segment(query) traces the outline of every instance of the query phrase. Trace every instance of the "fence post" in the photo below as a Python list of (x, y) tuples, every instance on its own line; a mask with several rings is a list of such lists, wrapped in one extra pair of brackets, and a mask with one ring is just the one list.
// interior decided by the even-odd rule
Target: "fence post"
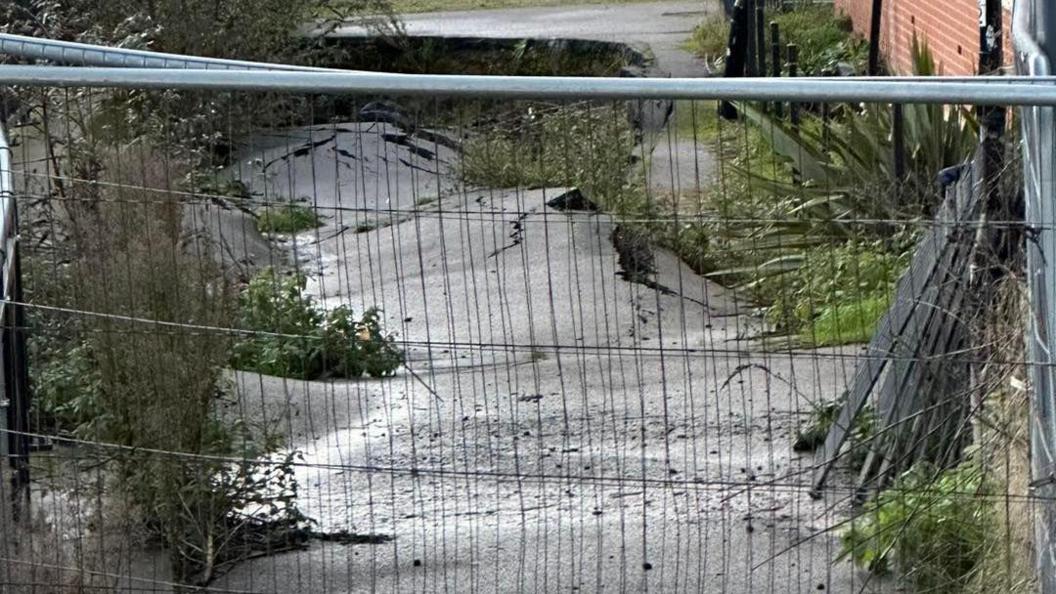
[(746, 76), (753, 77), (757, 75), (757, 52), (762, 50), (756, 47), (755, 16), (756, 11), (755, 6), (757, 1), (761, 2), (763, 0), (744, 0), (744, 11), (745, 15), (744, 24), (744, 32), (746, 39), (745, 64), (745, 72)]
[[(0, 305), (0, 323), (4, 324), (0, 336), (0, 378), (4, 382), (0, 399), (6, 402), (4, 426), (9, 432), (4, 435), (6, 459), (12, 469), (10, 493), (13, 519), (21, 517), (22, 504), (28, 507), (29, 485), (29, 410), (30, 404), (23, 328), (25, 324), (21, 306)], [(11, 174), (11, 157), (5, 134), (0, 128), (0, 294), (5, 300), (22, 303), (20, 275), (21, 271), (17, 255), (17, 224)]]
[[(731, 24), (724, 76), (728, 78), (743, 77), (745, 71), (747, 47), (750, 43), (747, 33), (748, 14), (745, 9), (744, 0), (738, 0), (735, 5)], [(719, 115), (725, 119), (732, 120), (738, 118), (737, 110), (730, 101), (721, 101), (719, 105)]]
[[(12, 515), (14, 520), (29, 516), (30, 456), (32, 440), (28, 434), (30, 430), (30, 403), (25, 338), (25, 316), (21, 305), (8, 305), (3, 315), (3, 341), (2, 345), (4, 396), (10, 403), (9, 416), (12, 441), (11, 462), (13, 467), (12, 486)], [(7, 257), (14, 259), (9, 268), (11, 279), (4, 278), (3, 282), (11, 288), (10, 300), (22, 303), (21, 269), (16, 243), (15, 252)]]
[[(772, 77), (781, 77), (781, 53), (779, 24), (776, 22), (770, 22), (771, 44), (771, 57)], [(783, 117), (783, 103), (775, 100), (774, 105), (775, 114), (779, 117)]]
[(755, 16), (756, 53), (758, 62), (757, 67), (758, 76), (766, 76), (767, 71), (766, 64), (766, 53), (765, 34), (766, 30), (764, 1), (760, 0), (759, 4), (756, 9)]
[(872, 0), (872, 8), (870, 26), (869, 45), (868, 68), (868, 75), (877, 77), (880, 73), (880, 44), (882, 17), (882, 0)]
[(897, 181), (901, 181), (905, 179), (905, 142), (904, 119), (904, 105), (896, 103), (892, 105), (892, 129), (893, 161), (894, 175)]
[[(798, 77), (798, 48), (796, 44), (788, 44), (787, 49), (788, 65), (789, 77)], [(800, 123), (798, 104), (794, 101), (790, 101), (789, 108), (791, 123), (794, 129), (798, 132), (798, 127)]]

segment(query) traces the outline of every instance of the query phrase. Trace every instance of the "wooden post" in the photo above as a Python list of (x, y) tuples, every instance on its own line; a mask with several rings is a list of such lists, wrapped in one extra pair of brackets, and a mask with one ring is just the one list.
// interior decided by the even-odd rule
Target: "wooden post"
[[(1005, 221), (1022, 220), (1024, 206), (1020, 203), (1001, 202), (1005, 200), (1012, 201), (1012, 196), (1000, 196), (998, 179), (1004, 169), (1003, 138), (1006, 126), (1006, 108), (1002, 106), (981, 106), (977, 108), (984, 161), (984, 178), (986, 185), (988, 219)], [(1002, 33), (1003, 9), (1001, 0), (979, 0), (980, 14), (980, 48), (979, 75), (998, 75), (1002, 65), (1003, 51)], [(994, 264), (1000, 265), (1010, 257), (1020, 240), (1015, 234), (1008, 231), (991, 231)]]

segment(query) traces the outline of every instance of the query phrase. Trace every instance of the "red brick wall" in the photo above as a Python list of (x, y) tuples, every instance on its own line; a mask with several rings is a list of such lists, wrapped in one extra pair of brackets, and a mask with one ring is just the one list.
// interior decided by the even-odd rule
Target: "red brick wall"
[[(910, 74), (912, 70), (911, 50), (914, 33), (921, 39), (926, 39), (943, 75), (969, 75), (977, 72), (979, 44), (979, 0), (884, 0), (881, 34), (881, 50), (888, 64), (897, 73)], [(835, 0), (836, 9), (852, 18), (856, 32), (868, 38), (870, 24), (872, 0)], [(1004, 21), (1006, 47), (1010, 38), (1009, 32), (1010, 14), (1006, 11)]]

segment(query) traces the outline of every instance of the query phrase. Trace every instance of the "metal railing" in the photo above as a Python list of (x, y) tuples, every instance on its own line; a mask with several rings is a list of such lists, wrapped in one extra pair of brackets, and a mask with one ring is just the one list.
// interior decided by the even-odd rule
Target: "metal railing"
[[(1020, 111), (1027, 226), (1037, 228), (1027, 245), (1027, 277), (1032, 307), (1029, 322), (1028, 351), (1035, 362), (1031, 369), (1033, 403), (1031, 439), (1033, 490), (1044, 503), (1039, 513), (1043, 519), (1036, 526), (1037, 561), (1042, 591), (1046, 594), (1056, 592), (1056, 357), (1056, 302), (1056, 265), (1051, 256), (1056, 250), (1056, 159), (1056, 114), (1052, 106), (1023, 106)], [(1043, 77), (1052, 76), (1051, 55), (1037, 43), (1039, 38), (1051, 40), (1045, 29), (1055, 15), (1049, 2), (1017, 2), (1012, 30), (1017, 70), (1020, 75)]]
[(1056, 86), (1049, 80), (1035, 82), (1013, 81), (1002, 83), (956, 80), (947, 82), (922, 78), (912, 84), (899, 80), (874, 79), (850, 82), (845, 78), (674, 79), (486, 76), (456, 75), (397, 75), (382, 73), (235, 71), (56, 67), (46, 66), (0, 66), (0, 85), (54, 87), (173, 89), (227, 91), (263, 91), (322, 94), (360, 94), (364, 95), (478, 97), (486, 98), (635, 100), (672, 99), (854, 103), (860, 102), (1029, 106), (1056, 106)]
[(186, 69), (205, 70), (252, 70), (318, 72), (334, 72), (340, 70), (295, 65), (200, 57), (141, 50), (107, 47), (97, 45), (0, 33), (0, 53), (25, 60), (40, 60), (61, 64), (102, 67)]

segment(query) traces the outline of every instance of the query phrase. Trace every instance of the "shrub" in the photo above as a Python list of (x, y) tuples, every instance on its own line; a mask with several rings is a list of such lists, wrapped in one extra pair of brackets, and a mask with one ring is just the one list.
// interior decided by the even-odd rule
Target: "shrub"
[[(280, 447), (273, 427), (253, 426), (224, 417), (219, 399), (229, 389), (221, 376), (231, 348), (226, 333), (200, 330), (231, 325), (233, 295), (205, 241), (188, 248), (180, 199), (172, 194), (138, 189), (138, 184), (153, 188), (165, 187), (170, 160), (146, 157), (147, 168), (132, 175), (122, 171), (118, 159), (83, 157), (74, 160), (76, 179), (97, 179), (105, 183), (71, 181), (66, 188), (70, 246), (62, 245), (72, 256), (69, 289), (77, 309), (96, 314), (54, 324), (73, 333), (65, 358), (54, 356), (34, 378), (43, 395), (42, 408), (53, 415), (60, 431), (72, 432), (89, 441), (102, 442), (99, 467), (114, 498), (134, 507), (145, 529), (170, 552), (178, 582), (206, 585), (223, 565), (272, 544), (262, 533), (281, 539), (304, 520), (293, 503), (296, 492), (290, 460), (263, 461)], [(246, 516), (253, 506), (277, 510), (269, 516)]]
[(292, 275), (281, 279), (272, 268), (257, 275), (240, 296), (241, 327), (256, 334), (236, 343), (233, 350), (232, 365), (237, 368), (265, 374), (302, 379), (319, 379), (327, 376), (354, 379), (366, 373), (372, 377), (391, 376), (405, 360), (392, 335), (385, 335), (381, 327), (379, 309), (371, 308), (357, 321), (352, 310), (344, 306), (326, 312), (319, 307), (311, 296), (304, 294), (306, 279), (303, 275)]
[(327, 0), (158, 0), (147, 2), (139, 0), (36, 0), (32, 2), (14, 2), (0, 9), (0, 23), (6, 23), (7, 32), (191, 55), (248, 60), (288, 61), (299, 45), (292, 42), (298, 31), (290, 22), (317, 16), (340, 19), (357, 14), (389, 15), (389, 3), (384, 0), (344, 0), (338, 5)]
[(258, 231), (264, 233), (292, 234), (316, 228), (320, 224), (318, 216), (313, 209), (296, 204), (291, 203), (281, 206), (268, 208), (261, 212), (257, 220)]

